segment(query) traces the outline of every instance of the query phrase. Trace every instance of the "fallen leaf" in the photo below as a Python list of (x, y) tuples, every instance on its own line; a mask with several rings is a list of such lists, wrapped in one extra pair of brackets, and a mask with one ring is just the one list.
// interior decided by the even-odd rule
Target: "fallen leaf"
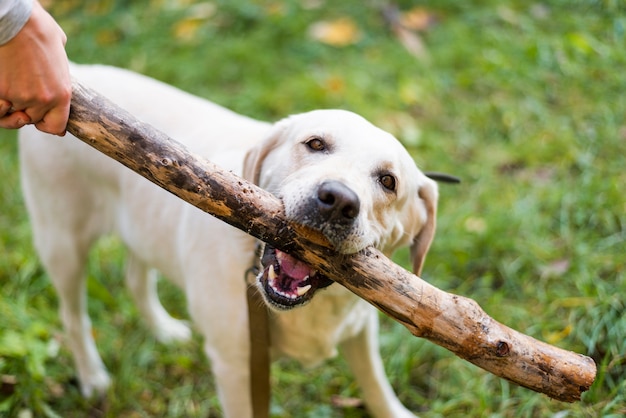
[(593, 305), (595, 301), (594, 297), (568, 297), (564, 298), (560, 298), (555, 300), (550, 304), (562, 308), (570, 309), (582, 307), (589, 307)]
[(173, 33), (174, 37), (180, 41), (187, 42), (193, 40), (196, 36), (199, 29), (203, 23), (202, 19), (191, 18), (187, 18), (179, 21), (174, 25), (173, 29)]
[(552, 344), (552, 345), (557, 344), (567, 337), (571, 332), (573, 328), (571, 324), (568, 324), (563, 330), (559, 331), (551, 332), (544, 335), (544, 338), (547, 343)]
[(320, 21), (315, 23), (310, 26), (308, 32), (310, 37), (315, 40), (326, 44), (338, 47), (342, 47), (354, 44), (361, 39), (361, 34), (356, 24), (351, 18), (344, 17), (331, 21)]
[(427, 58), (427, 52), (421, 37), (416, 31), (424, 30), (434, 22), (434, 15), (431, 15), (426, 9), (420, 8), (415, 8), (407, 12), (401, 12), (397, 6), (391, 4), (383, 8), (383, 15), (390, 27), (392, 31), (400, 42), (409, 53), (419, 59), (423, 59)]
[(540, 267), (540, 273), (542, 278), (546, 278), (559, 277), (563, 276), (568, 270), (570, 266), (570, 259), (560, 259), (562, 260), (557, 260), (550, 263), (546, 265)]
[(400, 22), (402, 26), (408, 29), (418, 31), (425, 31), (432, 27), (437, 21), (437, 18), (435, 14), (422, 7), (416, 7), (406, 12), (402, 12), (400, 16)]
[(175, 24), (173, 28), (173, 36), (180, 41), (187, 42), (191, 41), (196, 38), (197, 33), (204, 23), (214, 16), (218, 6), (211, 2), (202, 2), (188, 8), (186, 16)]
[(421, 59), (426, 57), (427, 53), (426, 49), (422, 40), (419, 35), (401, 26), (396, 27), (398, 28), (394, 28), (394, 32), (396, 36), (400, 42), (409, 53), (415, 57)]
[(107, 46), (119, 43), (123, 39), (122, 33), (118, 30), (114, 28), (104, 29), (97, 32), (95, 38), (98, 45), (103, 46)]
[(339, 408), (360, 408), (364, 407), (364, 403), (362, 399), (353, 397), (344, 397), (336, 395), (331, 396), (331, 403), (334, 407)]
[(323, 85), (325, 90), (329, 92), (336, 93), (340, 93), (345, 91), (345, 85), (346, 85), (345, 81), (342, 77), (336, 76), (331, 76), (325, 80)]

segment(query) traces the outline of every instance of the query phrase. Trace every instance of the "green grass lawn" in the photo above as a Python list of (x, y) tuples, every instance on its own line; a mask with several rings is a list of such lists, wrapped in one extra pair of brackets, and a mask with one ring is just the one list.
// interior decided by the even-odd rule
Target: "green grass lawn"
[[(67, 51), (75, 62), (112, 64), (144, 73), (248, 115), (269, 120), (315, 108), (343, 107), (361, 114), (402, 139), (422, 169), (448, 172), (463, 178), (461, 186), (441, 186), (438, 234), (422, 276), (439, 288), (475, 299), (494, 319), (541, 340), (595, 358), (599, 377), (580, 402), (565, 404), (510, 384), (460, 359), (429, 342), (412, 337), (404, 327), (383, 316), (381, 343), (388, 376), (404, 404), (424, 417), (614, 417), (626, 415), (626, 5), (620, 0), (497, 1), (493, 0), (418, 2), (436, 21), (420, 35), (429, 55), (418, 59), (407, 50), (385, 23), (381, 9), (385, 1), (193, 0), (96, 1), (58, 0), (49, 7), (69, 36)], [(123, 251), (116, 240), (105, 240), (91, 256), (88, 273), (90, 305), (96, 339), (115, 382), (105, 401), (85, 401), (80, 397), (69, 352), (64, 348), (55, 294), (32, 248), (28, 221), (20, 193), (15, 132), (0, 131), (0, 416), (125, 417), (220, 417), (215, 387), (198, 337), (188, 345), (160, 346), (144, 327), (123, 286)], [(312, 372), (288, 361), (272, 365), (273, 417), (366, 417), (363, 409), (332, 406), (331, 398), (361, 396), (343, 360), (339, 358)], [(347, 45), (334, 46), (310, 38), (312, 24), (344, 18), (357, 30), (340, 33)], [(160, 288), (166, 306), (177, 316), (186, 317), (184, 297), (165, 281)], [(397, 1), (403, 12), (415, 6), (414, 1)], [(396, 262), (406, 264), (406, 254), (399, 253)]]

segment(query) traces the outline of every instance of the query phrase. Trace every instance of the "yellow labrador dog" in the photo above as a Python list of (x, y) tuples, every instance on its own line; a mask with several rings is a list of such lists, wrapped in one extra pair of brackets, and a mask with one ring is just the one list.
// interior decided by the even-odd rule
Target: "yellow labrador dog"
[[(212, 364), (224, 416), (234, 418), (251, 417), (248, 368), (249, 348), (245, 273), (255, 262), (255, 240), (176, 198), (78, 140), (50, 136), (30, 128), (20, 132), (20, 154), (24, 195), (32, 222), (36, 248), (60, 298), (60, 313), (85, 397), (105, 392), (111, 381), (95, 346), (86, 309), (84, 270), (88, 251), (98, 238), (109, 233), (117, 234), (128, 249), (127, 284), (143, 318), (161, 341), (188, 340), (191, 329), (168, 314), (157, 299), (155, 269), (175, 283), (187, 294), (189, 314), (204, 339), (204, 349)], [(355, 114), (340, 110), (319, 110), (289, 117), (273, 125), (248, 118), (154, 80), (128, 71), (104, 66), (72, 66), (73, 75), (137, 116), (185, 144), (189, 150), (253, 181), (282, 199), (288, 218), (320, 230), (340, 253), (354, 253), (373, 245), (389, 256), (400, 246), (411, 246), (414, 270), (419, 273), (434, 233), (438, 186), (416, 167), (411, 157), (394, 137)], [(268, 305), (273, 308), (270, 320), (272, 357), (289, 356), (310, 367), (336, 354), (340, 346), (362, 390), (365, 403), (374, 417), (400, 418), (414, 416), (399, 402), (386, 377), (378, 348), (378, 322), (375, 308), (296, 259), (268, 246), (262, 256), (264, 269), (256, 280)]]

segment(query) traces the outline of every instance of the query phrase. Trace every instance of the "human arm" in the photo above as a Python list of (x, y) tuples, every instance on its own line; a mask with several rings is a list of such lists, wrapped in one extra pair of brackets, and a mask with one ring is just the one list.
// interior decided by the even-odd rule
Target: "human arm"
[[(27, 124), (33, 124), (41, 131), (59, 135), (64, 135), (68, 117), (71, 94), (71, 84), (68, 61), (65, 50), (66, 36), (54, 19), (43, 8), (36, 0), (32, 4), (31, 15), (15, 36), (0, 46), (0, 128), (18, 129)], [(9, 26), (15, 30), (16, 20), (19, 28), (19, 16), (12, 12), (28, 7), (31, 2), (27, 0), (10, 1), (19, 9), (11, 9), (8, 16), (0, 17), (0, 33), (4, 34)]]

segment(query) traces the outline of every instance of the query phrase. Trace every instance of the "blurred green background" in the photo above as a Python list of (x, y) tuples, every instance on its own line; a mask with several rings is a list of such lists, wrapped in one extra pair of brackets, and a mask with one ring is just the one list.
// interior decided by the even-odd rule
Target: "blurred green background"
[[(382, 316), (381, 348), (389, 378), (404, 404), (423, 417), (614, 417), (626, 415), (626, 244), (626, 120), (626, 3), (619, 0), (492, 1), (272, 0), (141, 0), (56, 1), (44, 3), (68, 34), (67, 54), (76, 62), (112, 64), (147, 74), (247, 115), (268, 120), (315, 108), (345, 108), (361, 114), (401, 139), (422, 169), (449, 172), (464, 179), (460, 186), (441, 186), (438, 234), (422, 276), (441, 289), (473, 298), (496, 320), (546, 342), (593, 357), (599, 366), (596, 382), (578, 403), (564, 404), (499, 379), (428, 342), (413, 337), (401, 326)], [(217, 417), (221, 415), (209, 367), (197, 337), (191, 344), (169, 347), (158, 344), (144, 327), (123, 286), (123, 251), (115, 239), (104, 240), (92, 254), (87, 275), (95, 338), (115, 382), (106, 400), (86, 401), (80, 397), (69, 352), (63, 345), (56, 296), (32, 248), (28, 221), (20, 193), (15, 132), (0, 131), (0, 416), (123, 417)], [(304, 370), (288, 360), (272, 365), (273, 417), (366, 417), (365, 410), (345, 406), (360, 394), (343, 360), (339, 358), (318, 369)], [(159, 289), (167, 307), (178, 317), (186, 317), (184, 297), (164, 280)], [(407, 265), (406, 253), (398, 253), (396, 262)]]

